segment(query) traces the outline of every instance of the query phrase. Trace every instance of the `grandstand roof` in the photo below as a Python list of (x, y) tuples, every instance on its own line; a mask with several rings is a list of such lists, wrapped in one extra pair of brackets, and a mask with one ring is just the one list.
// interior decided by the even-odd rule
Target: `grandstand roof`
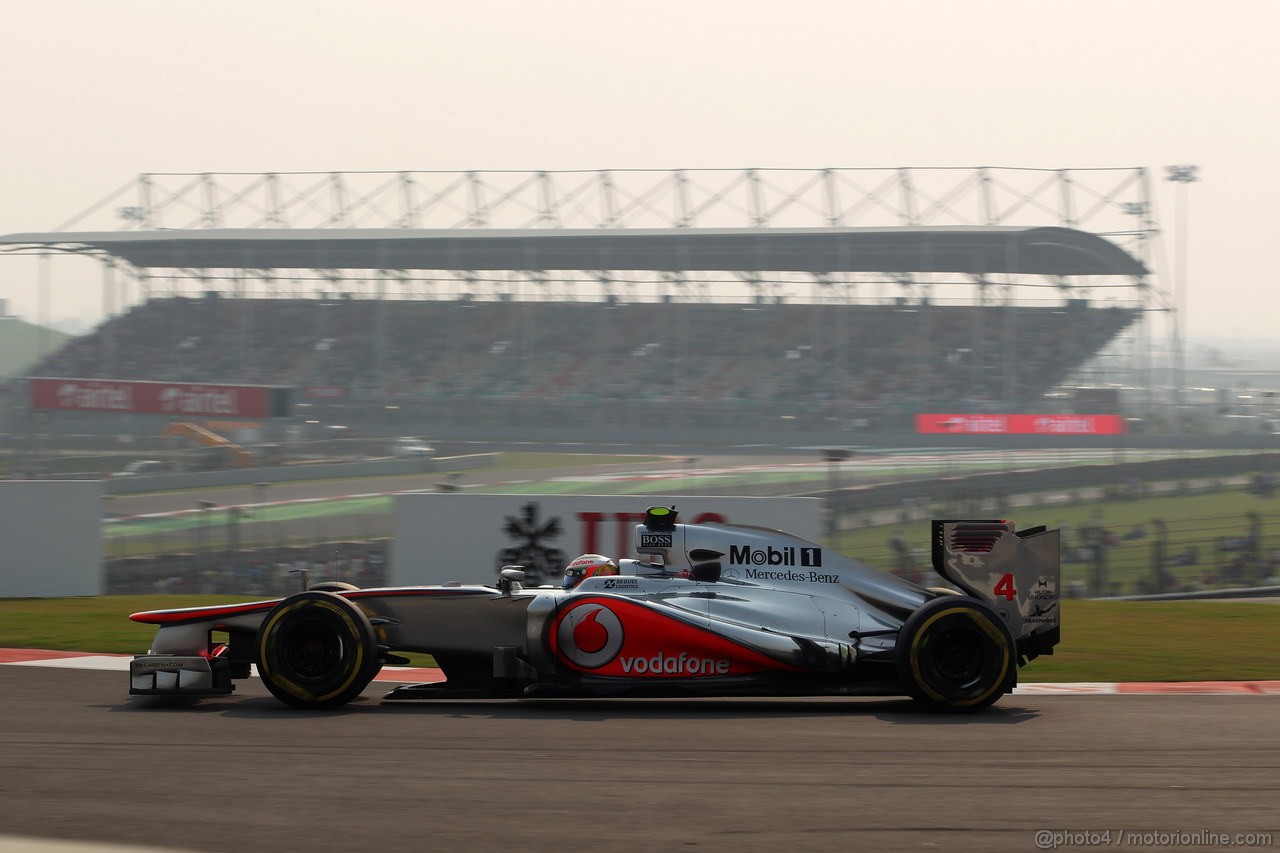
[(766, 271), (827, 272), (928, 272), (1127, 276), (1146, 275), (1144, 264), (1101, 236), (1065, 227), (955, 226), (900, 227), (592, 229), (281, 229), (277, 228), (23, 233), (0, 236), (0, 245), (108, 254), (141, 268), (532, 270)]

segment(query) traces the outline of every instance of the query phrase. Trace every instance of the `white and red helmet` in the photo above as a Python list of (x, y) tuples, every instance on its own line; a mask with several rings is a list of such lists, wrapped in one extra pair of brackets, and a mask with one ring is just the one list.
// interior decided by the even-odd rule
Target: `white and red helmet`
[(586, 554), (573, 559), (566, 568), (563, 578), (562, 588), (567, 590), (572, 589), (589, 577), (598, 576), (619, 575), (618, 565), (612, 560), (599, 554)]

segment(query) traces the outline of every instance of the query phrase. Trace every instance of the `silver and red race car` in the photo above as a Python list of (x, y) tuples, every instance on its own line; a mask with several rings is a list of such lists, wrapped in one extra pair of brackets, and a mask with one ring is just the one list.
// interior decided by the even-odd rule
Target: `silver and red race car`
[(635, 560), (618, 560), (618, 573), (588, 577), (572, 589), (523, 586), (519, 567), (504, 568), (495, 586), (454, 584), (363, 589), (337, 583), (320, 584), (286, 598), (232, 605), (135, 613), (130, 619), (160, 626), (150, 652), (131, 660), (131, 695), (193, 696), (228, 695), (254, 665), (273, 696), (296, 709), (333, 709), (357, 698), (383, 666), (407, 663), (401, 652), (430, 653), (444, 672), (444, 683), (399, 686), (385, 700), (500, 697), (909, 695), (933, 710), (970, 711), (985, 708), (1015, 687), (1019, 665), (1053, 650), (1059, 639), (1059, 534), (1041, 527), (1017, 532), (1008, 521), (933, 521), (932, 565), (953, 587), (925, 588), (779, 530), (726, 524), (682, 524), (671, 507), (652, 507), (635, 530)]

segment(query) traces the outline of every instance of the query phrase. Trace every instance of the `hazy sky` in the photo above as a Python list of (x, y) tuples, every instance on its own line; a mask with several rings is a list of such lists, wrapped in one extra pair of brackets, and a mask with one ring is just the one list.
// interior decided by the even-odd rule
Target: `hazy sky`
[[(1159, 213), (1168, 237), (1175, 224), (1173, 186), (1162, 179), (1167, 164), (1198, 163), (1202, 179), (1190, 189), (1188, 335), (1269, 337), (1280, 316), (1276, 261), (1280, 211), (1276, 110), (1280, 100), (1280, 3), (1093, 0), (965, 0), (954, 2), (614, 0), (325, 2), (290, 0), (243, 2), (0, 0), (0, 177), (0, 234), (53, 228), (142, 172), (920, 166), (1147, 167), (1153, 170)], [(35, 263), (0, 256), (0, 292), (11, 312), (35, 320)], [(53, 317), (95, 319), (102, 306), (96, 277), (84, 282), (56, 279)]]

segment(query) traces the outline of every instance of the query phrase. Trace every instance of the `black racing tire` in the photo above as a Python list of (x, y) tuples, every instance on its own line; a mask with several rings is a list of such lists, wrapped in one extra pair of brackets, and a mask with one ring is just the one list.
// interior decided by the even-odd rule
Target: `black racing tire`
[(374, 631), (367, 617), (355, 604), (332, 592), (311, 589), (282, 600), (265, 618), (257, 638), (257, 660), (259, 675), (272, 694), (283, 703), (298, 709), (323, 710), (338, 708), (359, 696), (381, 668)]
[(989, 707), (1016, 684), (1017, 660), (1014, 641), (1008, 629), (995, 611), (983, 602), (969, 597), (941, 596), (924, 604), (909, 617), (899, 631), (895, 652), (899, 676), (908, 693), (916, 700), (932, 710), (948, 712), (973, 712)]
[(359, 587), (350, 583), (338, 581), (322, 581), (308, 586), (308, 591), (320, 591), (337, 592), (358, 590)]

